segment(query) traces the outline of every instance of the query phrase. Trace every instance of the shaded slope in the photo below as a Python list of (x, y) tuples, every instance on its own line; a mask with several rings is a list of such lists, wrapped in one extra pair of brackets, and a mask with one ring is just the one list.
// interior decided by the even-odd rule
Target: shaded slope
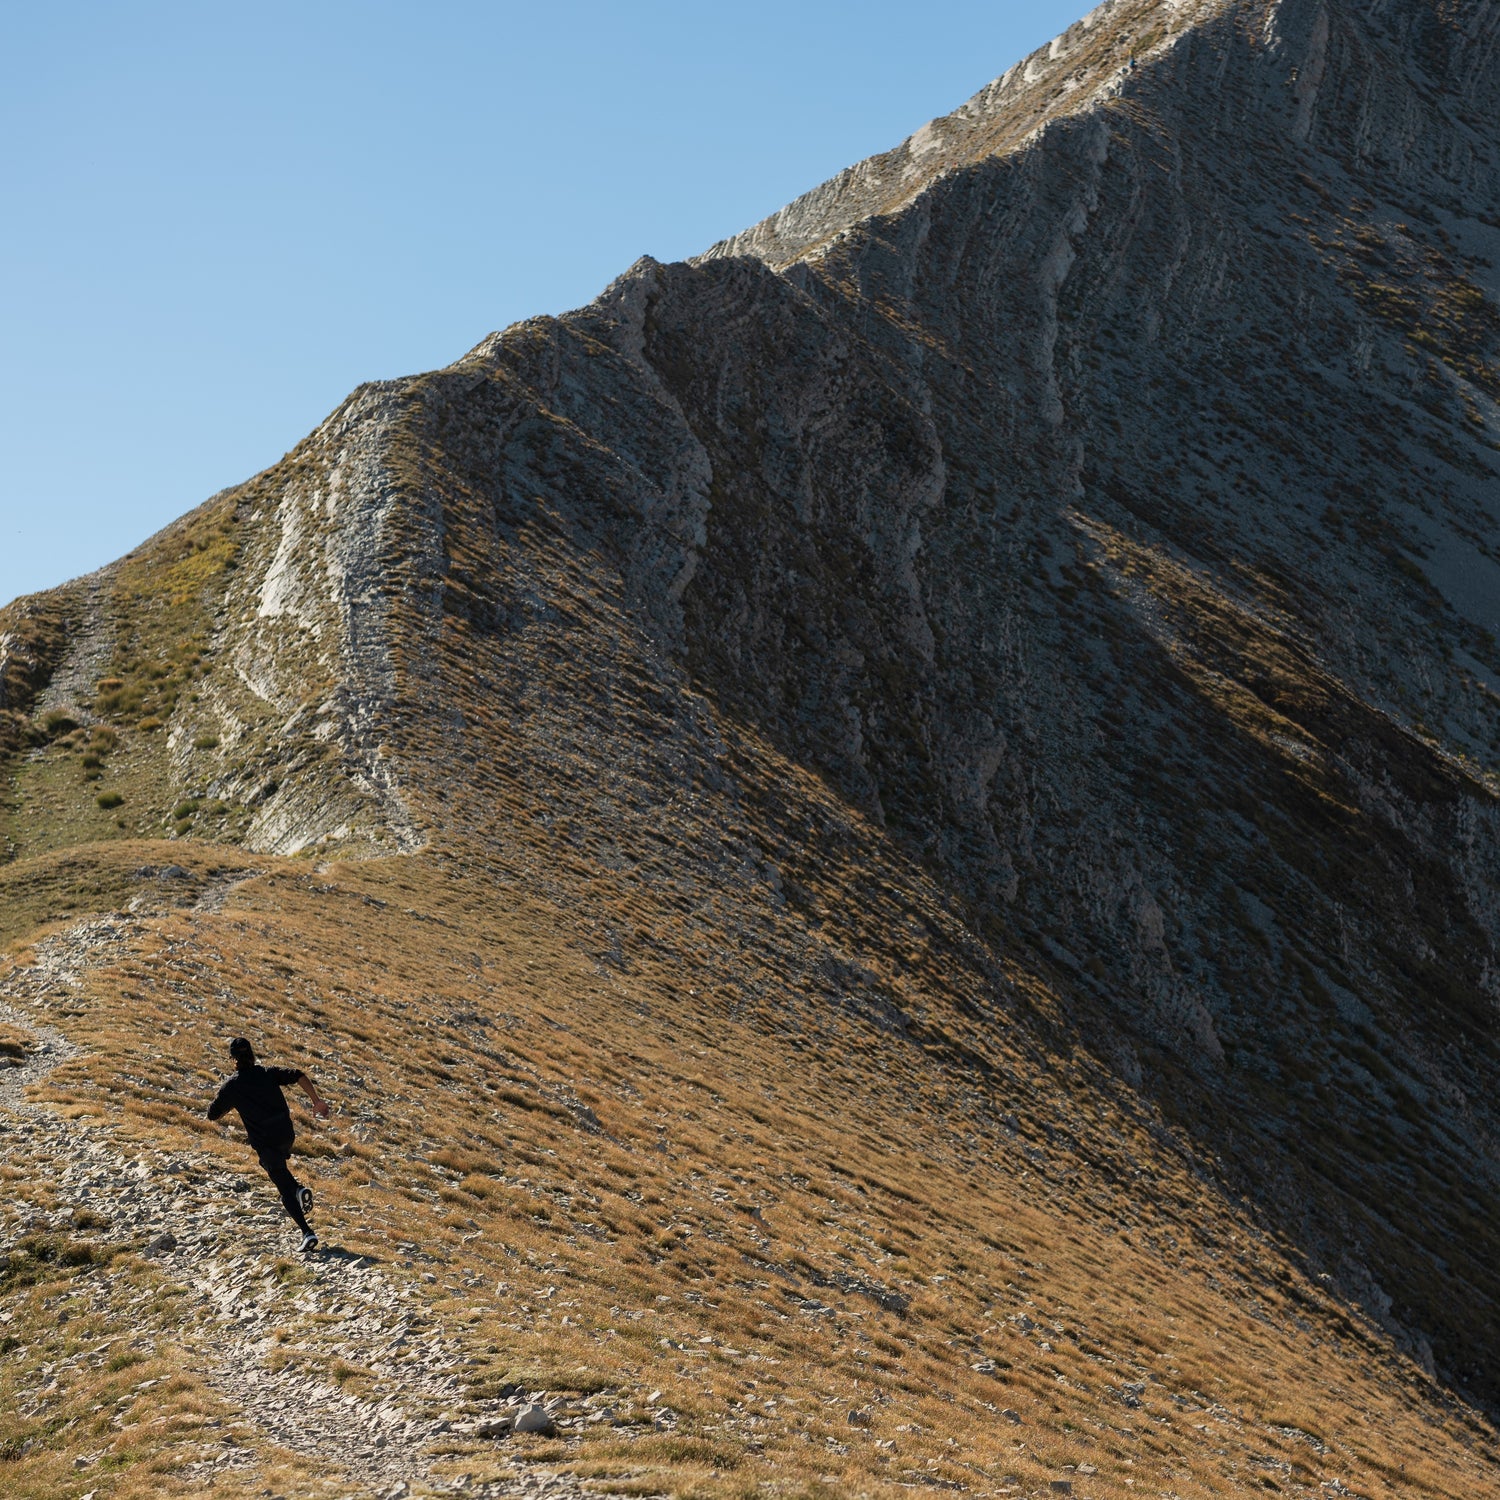
[[(636, 269), (589, 311), (513, 331), (421, 387), (424, 492), (449, 495), (450, 581), (472, 702), (495, 695), (590, 763), (610, 763), (607, 736), (585, 737), (590, 708), (619, 693), (594, 629), (532, 562), (541, 544), (601, 558), (573, 595), (618, 594), (714, 706), (817, 770), (936, 871), (1003, 953), (1017, 945), (1105, 1013), (1093, 1044), (1133, 1078), (1141, 1068), (1226, 1157), (1227, 1171), (1413, 1350), (1432, 1342), (1448, 1374), (1489, 1392), (1494, 1330), (1495, 1125), (1486, 1094), (1493, 1067), (1496, 912), (1493, 590), (1493, 305), (1482, 286), (1482, 219), (1394, 218), (1446, 161), (1455, 203), (1491, 193), (1474, 132), (1495, 77), (1443, 54), (1445, 11), (1416, 5), (1376, 23), (1355, 6), (1233, 10), (1203, 24), (1100, 108), (1057, 124), (1019, 152), (949, 173), (894, 217), (861, 223), (815, 260), (778, 276), (745, 259)], [(640, 788), (707, 779), (714, 736), (679, 724), (699, 762), (642, 768)], [(1422, 326), (1400, 324), (1360, 258), (1375, 238)], [(572, 776), (549, 794), (528, 722), (517, 761), (541, 801), (589, 798)], [(1450, 67), (1458, 121), (1401, 49), (1418, 40), (1417, 64)], [(1320, 54), (1322, 111), (1294, 86)], [(519, 664), (531, 630), (556, 643), (542, 664)]]

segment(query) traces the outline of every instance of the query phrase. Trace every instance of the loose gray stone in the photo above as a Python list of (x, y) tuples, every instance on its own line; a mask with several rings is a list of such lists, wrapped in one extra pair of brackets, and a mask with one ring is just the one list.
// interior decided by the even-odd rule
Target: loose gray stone
[(533, 1404), (525, 1407), (519, 1412), (514, 1421), (514, 1430), (518, 1433), (532, 1433), (549, 1434), (555, 1432), (555, 1424), (551, 1415), (544, 1407)]

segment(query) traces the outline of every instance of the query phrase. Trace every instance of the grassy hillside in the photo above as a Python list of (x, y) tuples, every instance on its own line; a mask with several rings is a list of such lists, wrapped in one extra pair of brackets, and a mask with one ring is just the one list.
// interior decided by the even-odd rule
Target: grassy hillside
[[(654, 953), (601, 964), (573, 914), (467, 850), (309, 870), (274, 861), (246, 870), (217, 911), (191, 905), (225, 864), (212, 850), (171, 845), (189, 869), (172, 909), (152, 914), (67, 996), (42, 995), (36, 1009), (83, 1047), (36, 1094), (151, 1163), (204, 1158), (244, 1171), (245, 1151), (200, 1116), (230, 1033), (258, 1036), (268, 1057), (307, 1062), (340, 1111), (325, 1131), (304, 1130), (302, 1162), (329, 1244), (367, 1254), (420, 1293), (467, 1350), (464, 1409), (491, 1410), (507, 1385), (607, 1396), (615, 1416), (546, 1439), (452, 1440), (440, 1471), (506, 1477), (511, 1462), (559, 1468), (598, 1488), (634, 1494), (894, 1493), (901, 1484), (1032, 1494), (1061, 1479), (1088, 1495), (1296, 1492), (1336, 1480), (1368, 1496), (1479, 1493), (1496, 1457), (1491, 1433), (1301, 1270), (1294, 1250), (1213, 1189), (1189, 1145), (1065, 1038), (1047, 989), (1018, 971), (998, 983), (988, 1024), (976, 1026), (961, 996), (928, 976), (942, 952), (934, 938), (913, 936), (911, 998), (924, 1004), (922, 1032), (904, 1037), (743, 955), (742, 981), (761, 981), (762, 998)], [(101, 1494), (195, 1493), (180, 1477), (220, 1404), (193, 1358), (183, 1283), (76, 1213), (53, 1251), (9, 1252), (3, 1445), (12, 1494), (62, 1494), (70, 1456), (103, 1449)], [(213, 1492), (255, 1495), (272, 1476), (320, 1493), (318, 1468), (244, 1436), (255, 1461)], [(12, 1168), (8, 1227), (36, 1210), (64, 1219), (77, 1205)], [(140, 1358), (171, 1392), (165, 1406), (102, 1407)], [(97, 879), (127, 883), (156, 850), (125, 844), (91, 851)], [(125, 1334), (136, 1355), (118, 1369), (67, 1368), (66, 1355)], [(683, 939), (683, 915), (643, 888), (635, 912), (666, 945)], [(11, 878), (62, 887), (76, 875), (46, 860)], [(294, 1366), (335, 1365), (293, 1326)], [(371, 1375), (339, 1367), (332, 1377), (354, 1390)], [(265, 1188), (241, 1212), (273, 1214)]]

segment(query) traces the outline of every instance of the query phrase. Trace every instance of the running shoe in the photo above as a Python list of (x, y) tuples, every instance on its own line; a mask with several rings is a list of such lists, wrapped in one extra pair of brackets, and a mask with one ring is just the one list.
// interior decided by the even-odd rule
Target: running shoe
[(308, 1231), (304, 1236), (301, 1246), (302, 1253), (309, 1253), (317, 1249), (319, 1244), (318, 1238), (315, 1233)]
[(313, 1196), (310, 1189), (305, 1186), (299, 1186), (297, 1196), (299, 1205), (304, 1215), (311, 1212), (313, 1205)]

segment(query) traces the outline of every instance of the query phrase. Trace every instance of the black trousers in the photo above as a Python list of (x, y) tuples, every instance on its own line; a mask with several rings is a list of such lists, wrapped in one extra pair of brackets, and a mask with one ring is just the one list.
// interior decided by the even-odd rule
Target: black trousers
[(259, 1162), (277, 1189), (287, 1213), (305, 1234), (310, 1230), (298, 1200), (300, 1185), (290, 1172), (288, 1162), (294, 1139), (288, 1134), (284, 1139), (268, 1142), (252, 1142)]

